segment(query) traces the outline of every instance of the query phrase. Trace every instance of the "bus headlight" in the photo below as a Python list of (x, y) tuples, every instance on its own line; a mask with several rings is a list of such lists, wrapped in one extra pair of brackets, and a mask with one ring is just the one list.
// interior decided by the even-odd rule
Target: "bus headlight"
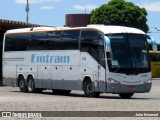
[(109, 82), (112, 83), (120, 83), (120, 82), (111, 78), (108, 78)]
[(152, 83), (151, 79), (144, 81), (144, 83)]

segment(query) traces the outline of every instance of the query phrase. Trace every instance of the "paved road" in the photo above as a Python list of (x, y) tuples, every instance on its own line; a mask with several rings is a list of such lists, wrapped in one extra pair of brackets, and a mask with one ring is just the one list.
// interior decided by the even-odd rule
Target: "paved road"
[[(103, 94), (98, 98), (90, 98), (84, 97), (83, 92), (76, 91), (72, 91), (71, 95), (69, 96), (55, 95), (50, 91), (45, 91), (41, 94), (37, 94), (21, 93), (18, 88), (6, 87), (0, 87), (0, 111), (160, 111), (160, 79), (158, 80), (153, 80), (152, 89), (149, 93), (142, 93), (138, 94), (138, 93), (133, 96), (132, 99), (120, 99), (119, 95), (113, 94)], [(130, 118), (133, 119), (135, 118)]]

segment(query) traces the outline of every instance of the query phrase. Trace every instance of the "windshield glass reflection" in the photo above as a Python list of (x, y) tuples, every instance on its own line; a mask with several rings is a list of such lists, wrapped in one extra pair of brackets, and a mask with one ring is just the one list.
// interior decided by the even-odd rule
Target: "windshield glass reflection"
[(147, 51), (148, 48), (146, 38), (145, 40), (145, 35), (135, 34), (113, 34), (111, 35), (106, 35), (110, 38), (111, 44), (111, 52), (109, 53), (107, 53), (108, 64), (110, 71), (114, 72), (127, 73), (131, 71), (133, 72), (135, 70), (140, 73), (141, 72), (148, 72), (150, 69), (148, 52)]

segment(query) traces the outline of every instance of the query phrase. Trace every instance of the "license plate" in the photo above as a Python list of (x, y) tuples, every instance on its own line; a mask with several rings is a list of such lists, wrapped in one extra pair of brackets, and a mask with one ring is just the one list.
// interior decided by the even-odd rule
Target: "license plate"
[(128, 86), (128, 90), (136, 90), (136, 86)]

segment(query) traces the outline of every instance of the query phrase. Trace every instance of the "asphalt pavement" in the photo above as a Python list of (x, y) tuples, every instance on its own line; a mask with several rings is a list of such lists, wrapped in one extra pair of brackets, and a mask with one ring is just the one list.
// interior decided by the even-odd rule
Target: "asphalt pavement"
[[(47, 90), (40, 94), (36, 94), (24, 93), (20, 92), (19, 88), (15, 87), (16, 88), (12, 87), (4, 86), (0, 87), (0, 111), (98, 111), (130, 111), (142, 111), (140, 112), (147, 111), (160, 111), (160, 79), (153, 79), (152, 84), (152, 88), (150, 92), (148, 93), (137, 93), (130, 99), (122, 99), (116, 94), (104, 93), (106, 94), (101, 94), (99, 98), (89, 98), (85, 97), (83, 91), (72, 91), (70, 95), (66, 96), (60, 95), (54, 95), (51, 90)], [(91, 120), (96, 120), (98, 119), (103, 120), (108, 119), (105, 117), (82, 117), (84, 118), (78, 117), (75, 118), (71, 117), (54, 117), (50, 118), (48, 117), (46, 118), (35, 118), (40, 120), (49, 119), (53, 119), (60, 120), (58, 119), (71, 120), (77, 119), (80, 120), (88, 120), (93, 119)], [(116, 117), (108, 118), (110, 119), (116, 120), (117, 118), (121, 120), (122, 119), (129, 119), (133, 120), (138, 119), (148, 119), (146, 120), (154, 119), (158, 120), (160, 117), (136, 117), (130, 116), (132, 117), (119, 117), (121, 118)], [(23, 118), (15, 118), (13, 119), (17, 119), (21, 120)], [(8, 120), (9, 118), (0, 118), (1, 119), (6, 119)]]

